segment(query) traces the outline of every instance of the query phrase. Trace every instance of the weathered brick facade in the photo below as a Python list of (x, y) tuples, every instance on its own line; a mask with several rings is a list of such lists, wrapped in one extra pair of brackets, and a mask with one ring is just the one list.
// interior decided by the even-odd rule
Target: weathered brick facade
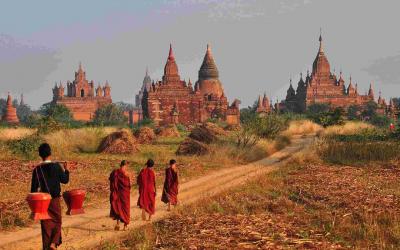
[(86, 72), (82, 68), (81, 63), (77, 72), (75, 72), (75, 80), (72, 82), (69, 81), (66, 83), (67, 93), (65, 96), (65, 89), (64, 84), (60, 83), (53, 88), (53, 102), (65, 105), (72, 113), (74, 119), (82, 121), (89, 121), (93, 119), (97, 109), (105, 105), (112, 103), (111, 94), (111, 89), (109, 84), (107, 81), (104, 85), (104, 87), (98, 86), (96, 89), (94, 86), (94, 82), (92, 81), (89, 82), (86, 78)]
[(152, 84), (149, 90), (144, 88), (142, 103), (144, 117), (150, 118), (158, 125), (178, 124), (177, 123), (188, 125), (205, 122), (208, 118), (218, 118), (232, 124), (238, 124), (239, 120), (239, 101), (235, 101), (230, 107), (224, 92), (219, 77), (219, 73), (213, 58), (210, 47), (208, 46), (203, 62), (199, 71), (199, 78), (193, 87), (191, 81), (187, 83), (181, 80), (171, 45), (169, 55), (164, 70), (164, 74), (161, 81)]

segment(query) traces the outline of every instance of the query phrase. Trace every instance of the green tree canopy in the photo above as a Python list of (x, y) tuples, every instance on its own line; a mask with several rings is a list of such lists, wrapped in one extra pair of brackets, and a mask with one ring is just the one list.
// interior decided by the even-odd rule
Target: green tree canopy
[(127, 118), (124, 114), (124, 110), (119, 106), (115, 104), (110, 104), (105, 106), (104, 106), (96, 111), (95, 116), (93, 123), (97, 125), (123, 125), (127, 124)]
[(358, 105), (350, 105), (347, 110), (347, 116), (349, 120), (359, 120), (360, 118), (362, 108)]
[(32, 112), (31, 108), (27, 105), (23, 104), (24, 105), (18, 105), (16, 109), (18, 118), (21, 123), (26, 125), (29, 120), (29, 116), (33, 113)]
[(67, 123), (72, 121), (73, 119), (71, 112), (65, 105), (59, 104), (55, 104), (51, 102), (49, 103), (43, 104), (40, 108), (39, 113), (42, 115), (46, 117), (51, 117), (54, 121), (58, 122)]

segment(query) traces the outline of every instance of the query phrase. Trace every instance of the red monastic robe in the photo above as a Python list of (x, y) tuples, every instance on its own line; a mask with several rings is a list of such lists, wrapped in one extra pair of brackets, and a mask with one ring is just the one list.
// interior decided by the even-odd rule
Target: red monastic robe
[(120, 169), (115, 169), (111, 174), (109, 178), (110, 182), (110, 217), (116, 220), (120, 220), (126, 225), (130, 223), (130, 192), (131, 186), (129, 177)]
[(177, 201), (178, 189), (178, 173), (175, 171), (170, 167), (166, 169), (165, 174), (165, 179), (162, 197), (161, 200), (165, 203), (169, 203), (173, 205), (176, 205), (178, 200)]
[(137, 179), (137, 183), (139, 187), (139, 196), (137, 204), (140, 208), (145, 210), (147, 213), (151, 215), (155, 213), (155, 198), (156, 194), (155, 179), (155, 175), (154, 171), (150, 168), (146, 167), (146, 168), (142, 169), (139, 174)]

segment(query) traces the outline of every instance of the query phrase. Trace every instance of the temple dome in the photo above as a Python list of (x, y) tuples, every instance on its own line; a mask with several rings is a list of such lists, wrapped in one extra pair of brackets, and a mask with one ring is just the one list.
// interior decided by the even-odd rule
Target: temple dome
[(211, 48), (208, 44), (207, 46), (207, 50), (203, 60), (203, 62), (200, 68), (199, 73), (199, 80), (198, 80), (200, 91), (202, 95), (214, 95), (220, 98), (223, 94), (223, 90), (222, 85), (219, 79), (219, 73), (213, 57), (211, 52)]

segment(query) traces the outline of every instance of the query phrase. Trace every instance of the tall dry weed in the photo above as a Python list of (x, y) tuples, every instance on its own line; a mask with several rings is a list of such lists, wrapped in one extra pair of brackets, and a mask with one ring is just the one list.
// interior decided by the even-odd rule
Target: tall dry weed
[(300, 135), (315, 134), (320, 133), (323, 129), (323, 127), (309, 120), (295, 120), (290, 122), (289, 126), (286, 130), (282, 132), (282, 135), (291, 136), (296, 135)]
[(346, 135), (355, 134), (367, 129), (372, 129), (375, 127), (372, 125), (364, 122), (350, 121), (351, 122), (347, 122), (343, 125), (336, 125), (328, 127), (322, 131), (321, 131), (320, 135), (324, 136), (329, 135), (335, 134)]
[(32, 129), (28, 128), (19, 127), (17, 128), (1, 128), (0, 131), (0, 141), (3, 141), (16, 140), (24, 138), (33, 134), (36, 132), (36, 129)]
[(52, 147), (55, 155), (59, 157), (64, 157), (68, 156), (72, 153), (94, 153), (97, 149), (100, 144), (102, 139), (108, 134), (106, 133), (111, 133), (112, 129), (96, 128), (81, 128), (79, 129), (65, 129), (61, 130), (45, 135), (44, 134), (44, 138)]

